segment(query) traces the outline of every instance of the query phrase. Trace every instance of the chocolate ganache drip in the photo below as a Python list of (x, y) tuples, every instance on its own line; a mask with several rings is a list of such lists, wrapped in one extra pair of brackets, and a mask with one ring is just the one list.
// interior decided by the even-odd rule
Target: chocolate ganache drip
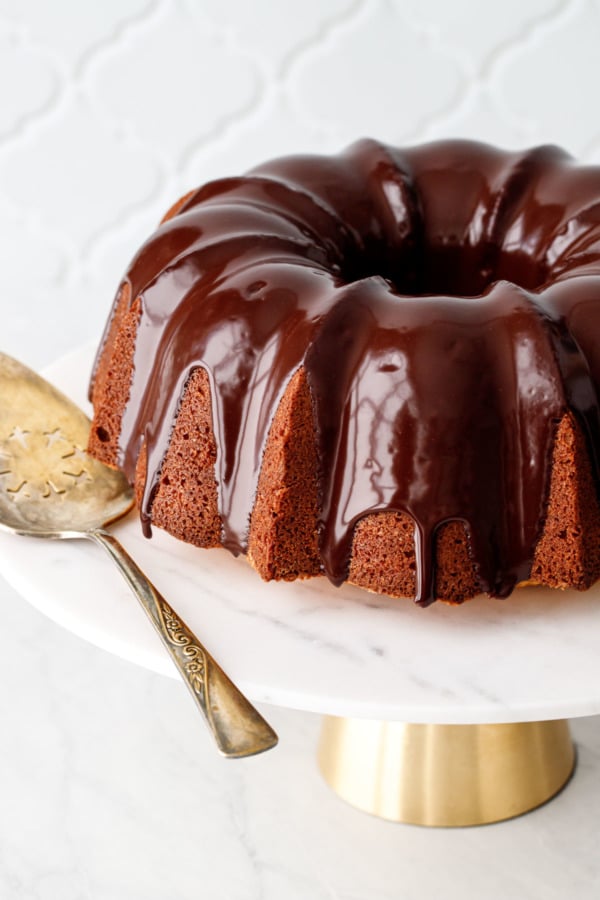
[(121, 465), (132, 480), (142, 446), (148, 458), (142, 517), (148, 531), (153, 495), (186, 383), (196, 367), (204, 367), (210, 382), (217, 453), (216, 471), (223, 542), (233, 553), (244, 552), (264, 448), (277, 407), (294, 373), (303, 366), (310, 387), (320, 467), (320, 546), (323, 570), (335, 584), (347, 577), (355, 525), (363, 516), (380, 511), (403, 511), (415, 520), (416, 601), (425, 606), (435, 598), (435, 542), (441, 524), (455, 520), (465, 524), (481, 590), (503, 597), (528, 576), (543, 521), (555, 427), (569, 410), (583, 429), (594, 465), (600, 440), (597, 393), (600, 377), (600, 253), (600, 168), (575, 167), (568, 156), (552, 146), (514, 154), (467, 141), (446, 141), (401, 151), (364, 139), (337, 157), (298, 156), (272, 161), (241, 177), (212, 182), (192, 195), (141, 249), (124, 278), (141, 310), (130, 396), (121, 423)]

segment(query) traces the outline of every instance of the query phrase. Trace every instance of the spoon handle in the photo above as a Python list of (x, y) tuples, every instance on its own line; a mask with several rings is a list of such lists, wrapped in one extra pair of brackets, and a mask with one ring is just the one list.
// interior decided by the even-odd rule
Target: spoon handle
[(104, 548), (115, 562), (134, 592), (159, 635), (212, 732), (221, 753), (226, 757), (239, 758), (259, 753), (275, 746), (278, 739), (275, 732), (228, 677), (188, 627), (157, 590), (113, 535), (102, 529), (92, 529), (85, 534)]

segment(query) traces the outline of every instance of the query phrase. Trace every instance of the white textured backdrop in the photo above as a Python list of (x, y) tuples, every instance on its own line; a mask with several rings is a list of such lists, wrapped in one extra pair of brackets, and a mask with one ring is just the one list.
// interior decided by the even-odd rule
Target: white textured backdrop
[(558, 142), (582, 159), (600, 162), (600, 0), (346, 0), (106, 0), (94, 3), (75, 0), (0, 0), (0, 249), (2, 348), (38, 366), (101, 330), (116, 285), (130, 255), (178, 194), (212, 177), (237, 173), (267, 157), (295, 151), (334, 151), (364, 134), (401, 144), (445, 136), (471, 136), (514, 148), (540, 142)]

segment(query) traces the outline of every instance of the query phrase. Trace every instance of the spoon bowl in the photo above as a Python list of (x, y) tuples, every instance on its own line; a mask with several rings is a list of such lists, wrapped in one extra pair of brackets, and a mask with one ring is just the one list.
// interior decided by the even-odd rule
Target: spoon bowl
[(30, 536), (49, 536), (64, 537), (66, 531), (74, 533), (104, 526), (126, 514), (134, 504), (133, 492), (123, 474), (100, 463), (85, 453), (90, 424), (86, 415), (54, 387), (23, 365), (4, 354), (0, 354), (0, 501), (0, 529)]
[(120, 569), (150, 619), (205, 719), (222, 754), (229, 757), (241, 757), (255, 754), (276, 746), (277, 734), (231, 681), (202, 644), (139, 568), (112, 534), (105, 530), (107, 525), (126, 514), (134, 504), (133, 492), (124, 476), (86, 454), (90, 422), (86, 415), (66, 397), (41, 377), (11, 357), (0, 353), (0, 529), (15, 534), (48, 539), (89, 539), (103, 547)]

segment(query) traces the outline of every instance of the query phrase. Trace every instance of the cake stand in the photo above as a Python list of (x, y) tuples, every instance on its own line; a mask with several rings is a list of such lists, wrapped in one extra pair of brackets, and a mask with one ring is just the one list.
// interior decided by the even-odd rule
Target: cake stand
[[(523, 813), (552, 797), (570, 778), (576, 760), (566, 718), (600, 713), (600, 588), (583, 593), (532, 588), (517, 590), (507, 601), (479, 597), (457, 608), (439, 603), (424, 609), (347, 586), (337, 589), (322, 578), (293, 583), (263, 583), (244, 561), (222, 550), (200, 551), (156, 530), (151, 542), (142, 537), (136, 513), (112, 527), (120, 540), (250, 699), (325, 715), (317, 759), (329, 784), (352, 805), (392, 820), (431, 825), (473, 825), (499, 820)], [(176, 672), (119, 575), (97, 549), (86, 542), (46, 542), (0, 534), (0, 571), (25, 598), (55, 621), (94, 644), (151, 670), (175, 677)], [(83, 407), (93, 348), (85, 346), (51, 366), (44, 374)]]

